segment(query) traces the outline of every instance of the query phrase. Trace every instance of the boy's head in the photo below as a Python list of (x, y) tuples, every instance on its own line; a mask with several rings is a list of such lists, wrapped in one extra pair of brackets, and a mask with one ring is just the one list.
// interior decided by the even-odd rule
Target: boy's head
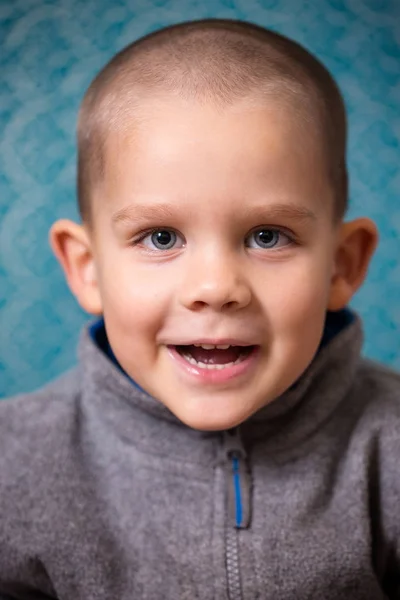
[(110, 137), (131, 136), (140, 123), (146, 119), (148, 102), (152, 99), (157, 101), (158, 110), (162, 109), (163, 100), (212, 106), (220, 113), (236, 104), (249, 104), (275, 105), (287, 110), (287, 116), (302, 129), (302, 140), (305, 145), (313, 139), (320, 144), (319, 152), (325, 157), (324, 167), (330, 179), (334, 196), (334, 212), (336, 217), (342, 217), (347, 207), (346, 135), (346, 119), (344, 106), (339, 90), (325, 67), (298, 44), (278, 34), (252, 24), (232, 21), (208, 20), (172, 26), (147, 36), (133, 43), (113, 58), (93, 81), (83, 100), (78, 125), (78, 197), (80, 212), (85, 221), (89, 223), (94, 204), (93, 200), (107, 170)]
[(246, 23), (214, 20), (180, 24), (143, 38), (117, 55), (94, 80), (83, 101), (78, 126), (78, 193), (83, 226), (63, 220), (52, 226), (52, 246), (64, 268), (71, 288), (86, 311), (103, 315), (110, 344), (123, 369), (145, 389), (191, 427), (210, 430), (234, 427), (286, 391), (310, 364), (320, 344), (327, 310), (344, 308), (362, 281), (377, 239), (374, 225), (366, 218), (343, 224), (347, 200), (345, 113), (340, 93), (326, 69), (299, 45), (274, 33)]

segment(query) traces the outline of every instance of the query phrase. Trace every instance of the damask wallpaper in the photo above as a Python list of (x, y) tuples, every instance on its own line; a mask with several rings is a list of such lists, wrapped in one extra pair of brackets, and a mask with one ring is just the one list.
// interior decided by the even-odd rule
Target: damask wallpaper
[(241, 18), (253, 21), (293, 37), (319, 56), (335, 75), (345, 95), (350, 119), (349, 157), (351, 180), (351, 207), (349, 216), (368, 215), (378, 223), (381, 239), (366, 285), (353, 302), (365, 320), (365, 354), (400, 368), (400, 71), (400, 0), (9, 0), (0, 1), (0, 389), (0, 397), (35, 388), (73, 364), (80, 327), (88, 317), (80, 310), (69, 292), (48, 245), (47, 234), (52, 221), (63, 216), (77, 218), (75, 203), (75, 159), (74, 132), (77, 109), (85, 89), (96, 72), (115, 52), (134, 39), (161, 26), (185, 20), (209, 17)]

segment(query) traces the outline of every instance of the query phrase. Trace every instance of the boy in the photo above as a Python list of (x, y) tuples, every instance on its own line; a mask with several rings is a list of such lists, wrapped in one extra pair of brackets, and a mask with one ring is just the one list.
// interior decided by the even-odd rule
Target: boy
[(345, 113), (340, 93), (324, 67), (297, 44), (252, 24), (210, 20), (173, 26), (139, 40), (114, 58), (94, 80), (83, 101), (78, 124), (78, 193), (83, 225), (63, 220), (53, 225), (50, 242), (83, 309), (101, 318), (81, 333), (79, 366), (41, 391), (1, 403), (0, 590), (3, 598), (56, 598), (64, 600), (155, 599), (366, 599), (400, 598), (400, 520), (398, 516), (400, 429), (399, 376), (360, 358), (362, 336), (359, 318), (345, 307), (365, 276), (377, 239), (376, 227), (366, 218), (344, 223), (347, 197)]

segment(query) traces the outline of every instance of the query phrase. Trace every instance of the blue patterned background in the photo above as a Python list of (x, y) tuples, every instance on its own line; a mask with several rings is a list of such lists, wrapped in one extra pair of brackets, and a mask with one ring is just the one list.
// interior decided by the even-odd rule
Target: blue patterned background
[(242, 18), (273, 28), (299, 41), (320, 57), (336, 77), (345, 95), (350, 119), (349, 153), (351, 181), (351, 216), (365, 214), (376, 220), (380, 231), (381, 241), (366, 284), (353, 303), (365, 319), (367, 355), (400, 369), (400, 149), (400, 0), (160, 0), (0, 0), (0, 366), (0, 397), (35, 388), (74, 363), (79, 329), (87, 318), (70, 294), (48, 245), (47, 233), (52, 221), (63, 216), (78, 218), (75, 203), (75, 159), (74, 134), (77, 109), (85, 89), (96, 72), (113, 54), (135, 38), (162, 26), (185, 20), (209, 17)]

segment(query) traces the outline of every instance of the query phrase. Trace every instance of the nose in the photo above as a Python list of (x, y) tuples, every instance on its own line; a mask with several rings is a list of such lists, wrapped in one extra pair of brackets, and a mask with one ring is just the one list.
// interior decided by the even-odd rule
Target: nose
[(250, 285), (242, 267), (240, 257), (231, 256), (228, 252), (214, 250), (208, 253), (203, 252), (197, 257), (190, 257), (186, 265), (186, 273), (180, 289), (180, 302), (186, 308), (193, 311), (198, 311), (209, 307), (216, 311), (234, 311), (246, 307), (251, 301), (252, 294)]

